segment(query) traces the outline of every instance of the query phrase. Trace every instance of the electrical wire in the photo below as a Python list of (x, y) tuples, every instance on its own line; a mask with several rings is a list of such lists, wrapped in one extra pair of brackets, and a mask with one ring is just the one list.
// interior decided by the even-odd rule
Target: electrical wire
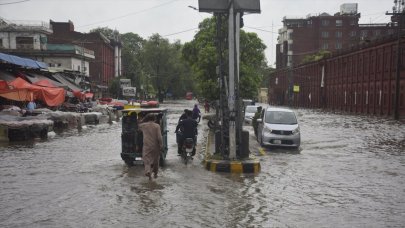
[(197, 28), (191, 28), (193, 29), (189, 29), (174, 33), (165, 35), (162, 35), (162, 37), (165, 37), (179, 34), (195, 30), (199, 29)]
[(130, 16), (135, 15), (146, 12), (153, 9), (158, 8), (162, 6), (170, 4), (179, 0), (174, 0), (167, 2), (148, 8), (138, 11), (131, 13), (116, 17), (100, 21), (84, 25), (78, 26), (78, 28), (88, 27), (89, 26), (99, 24), (116, 20)]
[(0, 3), (0, 5), (7, 5), (16, 4), (29, 1), (31, 0), (23, 0), (21, 1), (12, 2), (6, 3)]

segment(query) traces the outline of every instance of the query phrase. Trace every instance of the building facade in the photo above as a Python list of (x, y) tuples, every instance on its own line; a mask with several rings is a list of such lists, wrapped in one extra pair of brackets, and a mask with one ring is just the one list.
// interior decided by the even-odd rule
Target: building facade
[(64, 22), (55, 22), (51, 20), (50, 24), (53, 30), (53, 34), (49, 36), (49, 43), (54, 44), (61, 44), (68, 43), (84, 47), (87, 49), (94, 51), (95, 60), (89, 62), (90, 76), (90, 80), (93, 87), (102, 88), (106, 89), (114, 77), (119, 77), (121, 72), (120, 70), (121, 62), (120, 49), (121, 47), (118, 41), (113, 42), (102, 34), (98, 32), (87, 33), (82, 33), (74, 31), (74, 25), (72, 21)]
[(329, 52), (338, 52), (344, 50), (351, 49), (360, 44), (374, 40), (384, 36), (388, 36), (394, 34), (396, 25), (395, 23), (379, 24), (359, 24), (360, 15), (357, 11), (357, 3), (346, 3), (341, 6), (341, 11), (333, 15), (323, 13), (317, 16), (313, 16), (309, 15), (305, 18), (283, 18), (283, 27), (279, 31), (278, 43), (276, 49), (276, 67), (278, 69), (292, 66), (302, 64), (305, 57), (309, 55), (313, 55), (323, 50)]
[(6, 53), (15, 55), (25, 57), (47, 63), (49, 67), (54, 67), (61, 68), (73, 71), (77, 71), (88, 77), (90, 75), (89, 66), (89, 62), (95, 60), (94, 52), (85, 48), (84, 47), (70, 44), (48, 44), (48, 38), (53, 32), (50, 23), (31, 21), (7, 21), (3, 19), (0, 19), (0, 51)]

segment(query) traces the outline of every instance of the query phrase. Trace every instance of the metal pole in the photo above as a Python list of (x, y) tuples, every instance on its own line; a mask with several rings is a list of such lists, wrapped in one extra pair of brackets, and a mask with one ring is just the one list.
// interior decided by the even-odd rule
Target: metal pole
[(400, 90), (400, 80), (402, 52), (401, 44), (402, 28), (403, 21), (404, 7), (404, 0), (397, 1), (395, 0), (394, 2), (395, 6), (393, 8), (393, 13), (388, 13), (387, 11), (386, 15), (398, 16), (398, 20), (397, 39), (397, 57), (396, 70), (395, 87), (395, 91), (394, 110), (394, 119), (398, 120), (400, 116), (399, 110)]
[(402, 20), (403, 18), (402, 13), (403, 15), (402, 11), (399, 15), (398, 29), (398, 33), (397, 48), (398, 48), (397, 53), (397, 66), (395, 84), (395, 96), (394, 115), (394, 119), (397, 120), (399, 119), (399, 110), (400, 90), (400, 83), (401, 63), (401, 59), (402, 55), (401, 44), (401, 40)]
[(234, 26), (235, 22), (234, 7), (233, 1), (231, 1), (231, 5), (229, 11), (229, 18), (228, 22), (229, 24), (228, 29), (228, 33), (229, 39), (228, 37), (229, 53), (229, 80), (228, 89), (229, 87), (228, 102), (230, 119), (229, 124), (229, 159), (236, 159), (236, 134), (235, 123), (236, 125), (235, 116), (235, 71), (236, 64), (235, 61), (235, 30)]
[(235, 101), (236, 127), (236, 136), (237, 148), (236, 152), (238, 157), (239, 155), (240, 157), (242, 145), (241, 147), (242, 141), (242, 125), (243, 121), (241, 117), (242, 113), (242, 109), (240, 101), (239, 78), (239, 74), (240, 46), (240, 19), (241, 15), (238, 11), (235, 16), (235, 24), (234, 22), (235, 32)]
[[(216, 108), (216, 115), (218, 120), (221, 120), (221, 125), (220, 132), (221, 136), (220, 139), (220, 151), (222, 156), (226, 155), (225, 154), (225, 135), (224, 128), (229, 125), (226, 124), (226, 119), (225, 114), (226, 116), (227, 110), (226, 112), (227, 105), (225, 97), (226, 92), (224, 91), (225, 87), (223, 72), (222, 67), (222, 34), (221, 30), (222, 20), (222, 14), (218, 13), (217, 15), (216, 13), (217, 19), (217, 34), (218, 68), (219, 85), (220, 89), (220, 96), (219, 107)], [(214, 124), (219, 125), (218, 121)]]

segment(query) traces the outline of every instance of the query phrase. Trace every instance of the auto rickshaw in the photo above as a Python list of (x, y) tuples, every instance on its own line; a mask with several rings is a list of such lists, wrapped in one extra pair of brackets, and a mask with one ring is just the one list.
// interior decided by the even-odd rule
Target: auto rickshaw
[(137, 160), (142, 160), (142, 152), (143, 138), (142, 133), (138, 129), (138, 125), (142, 119), (147, 114), (152, 113), (157, 115), (157, 123), (161, 125), (161, 129), (163, 144), (163, 148), (161, 152), (160, 160), (159, 162), (160, 166), (164, 166), (167, 153), (168, 149), (167, 134), (168, 133), (167, 126), (167, 109), (161, 108), (142, 108), (134, 108), (126, 109), (122, 110), (122, 132), (121, 136), (122, 148), (121, 157), (128, 166), (133, 165), (133, 162)]

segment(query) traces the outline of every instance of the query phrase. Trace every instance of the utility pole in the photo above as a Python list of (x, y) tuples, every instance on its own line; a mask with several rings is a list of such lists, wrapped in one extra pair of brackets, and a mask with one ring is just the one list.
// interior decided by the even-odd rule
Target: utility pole
[[(223, 107), (222, 110), (227, 110), (228, 113), (223, 113), (223, 120), (227, 120), (229, 123), (228, 129), (225, 129), (226, 121), (222, 124), (222, 136), (224, 139), (227, 132), (228, 134), (229, 147), (223, 152), (225, 158), (232, 160), (236, 159), (237, 152), (240, 152), (242, 143), (241, 140), (242, 121), (239, 121), (241, 113), (240, 107), (239, 88), (239, 41), (241, 16), (243, 12), (256, 13), (260, 13), (260, 0), (199, 0), (199, 12), (212, 12), (228, 14), (228, 42), (229, 72), (228, 85), (226, 85), (226, 80), (221, 80), (221, 89), (228, 87), (227, 101), (228, 101), (227, 108)], [(220, 144), (225, 144), (225, 140)], [(222, 105), (226, 102), (221, 102)]]
[(396, 17), (397, 21), (397, 59), (396, 68), (395, 89), (394, 114), (394, 120), (398, 120), (400, 115), (399, 111), (400, 89), (400, 81), (401, 65), (402, 51), (401, 44), (402, 30), (403, 18), (405, 10), (405, 0), (394, 0), (394, 4), (393, 11), (392, 13), (386, 13), (386, 15), (392, 15), (392, 17)]
[[(216, 29), (217, 41), (218, 69), (219, 86), (220, 90), (219, 108), (216, 108), (216, 116), (220, 121), (220, 144), (219, 149), (222, 156), (228, 156), (227, 150), (228, 146), (228, 142), (226, 140), (229, 136), (229, 116), (226, 91), (225, 81), (225, 77), (223, 73), (223, 52), (222, 54), (223, 49), (222, 47), (223, 35), (221, 27), (222, 27), (222, 19), (223, 13), (216, 13), (215, 15), (217, 18)], [(219, 125), (218, 121), (214, 124)]]

